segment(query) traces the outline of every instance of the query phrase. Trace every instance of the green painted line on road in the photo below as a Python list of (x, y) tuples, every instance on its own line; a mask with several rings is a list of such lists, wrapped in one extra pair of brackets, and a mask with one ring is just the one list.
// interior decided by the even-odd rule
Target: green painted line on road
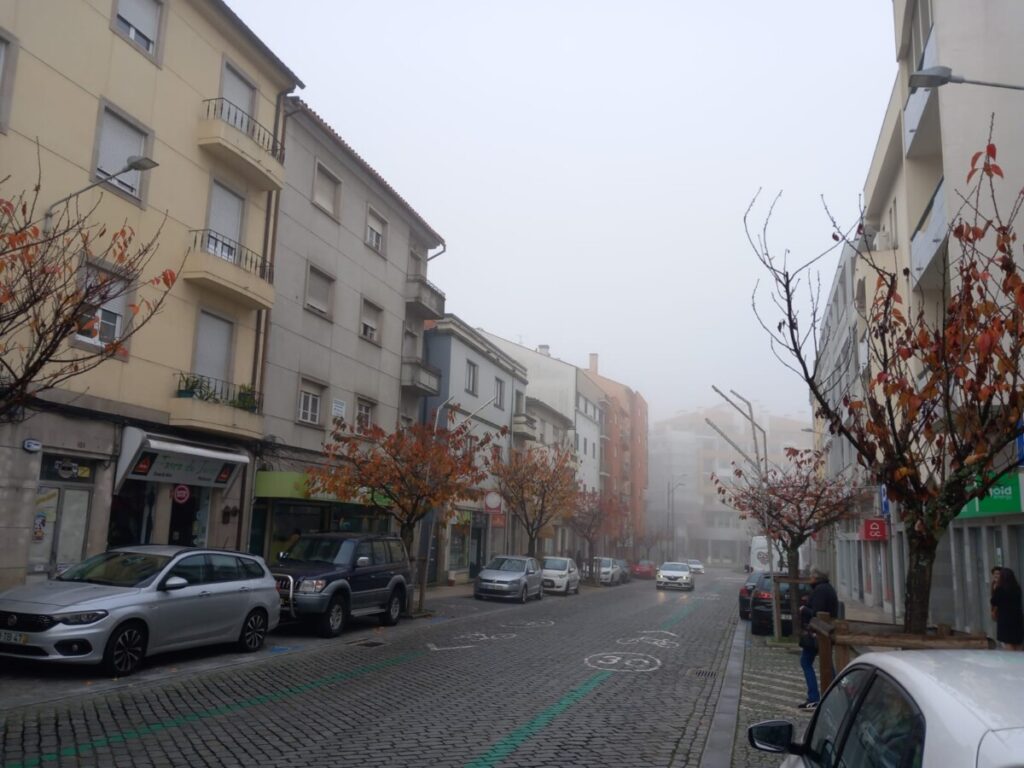
[(63, 757), (82, 755), (96, 748), (133, 740), (149, 734), (180, 727), (186, 724), (217, 717), (264, 704), (289, 698), (390, 667), (405, 663), (423, 655), (426, 651), (416, 651), (393, 658), (313, 680), (307, 683), (252, 697), (230, 704), (212, 708), (103, 737), (63, 748), (58, 751), (19, 761), (5, 763), (3, 768), (33, 768), (43, 763), (56, 761)]
[(602, 683), (614, 673), (610, 671), (602, 671), (589, 678), (581, 685), (571, 691), (554, 704), (543, 711), (526, 724), (513, 731), (493, 746), (489, 751), (466, 764), (464, 768), (492, 768), (517, 749), (524, 742), (548, 726), (552, 720), (575, 704)]

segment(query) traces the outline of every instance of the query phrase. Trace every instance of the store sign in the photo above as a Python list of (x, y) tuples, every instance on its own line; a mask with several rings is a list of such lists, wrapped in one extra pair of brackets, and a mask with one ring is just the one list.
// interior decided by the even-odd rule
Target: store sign
[(183, 504), (187, 503), (191, 495), (191, 490), (188, 485), (180, 484), (174, 487), (172, 494), (173, 501), (179, 504)]
[(496, 512), (490, 514), (491, 526), (493, 528), (506, 528), (506, 517), (505, 513), (500, 512)]
[(888, 529), (886, 519), (879, 517), (867, 519), (862, 521), (860, 533), (860, 539), (864, 541), (884, 541), (888, 539)]
[(1021, 502), (1020, 475), (1016, 470), (1011, 470), (999, 478), (989, 489), (987, 494), (984, 498), (972, 500), (962, 510), (957, 519), (971, 518), (1010, 514), (1021, 514)]
[(121, 454), (118, 461), (115, 491), (128, 479), (177, 485), (227, 488), (241, 467), (250, 462), (247, 454), (211, 446), (186, 442), (149, 433), (134, 427), (126, 427), (123, 432)]

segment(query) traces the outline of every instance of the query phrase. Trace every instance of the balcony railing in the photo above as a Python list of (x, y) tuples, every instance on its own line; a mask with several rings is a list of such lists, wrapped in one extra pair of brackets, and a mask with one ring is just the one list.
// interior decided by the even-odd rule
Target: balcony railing
[(180, 398), (191, 398), (213, 403), (223, 404), (253, 413), (260, 413), (262, 409), (262, 394), (245, 385), (239, 385), (191, 372), (178, 372), (176, 396)]
[(230, 125), (251, 138), (254, 142), (280, 163), (284, 163), (284, 149), (282, 144), (274, 137), (273, 133), (236, 105), (222, 97), (204, 100), (202, 104), (204, 119), (218, 119)]
[(273, 273), (272, 266), (263, 256), (233, 240), (213, 230), (192, 230), (193, 247), (200, 248), (213, 255), (236, 266), (249, 273), (257, 276), (269, 283), (273, 283)]

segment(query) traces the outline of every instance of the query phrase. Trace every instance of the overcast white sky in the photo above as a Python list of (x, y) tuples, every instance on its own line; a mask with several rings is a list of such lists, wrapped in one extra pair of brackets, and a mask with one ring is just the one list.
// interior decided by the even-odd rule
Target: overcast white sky
[[(779, 414), (810, 415), (805, 390), (772, 356), (751, 311), (750, 294), (761, 273), (743, 234), (742, 215), (757, 189), (784, 193), (772, 227), (773, 244), (806, 255), (832, 243), (821, 197), (845, 220), (853, 220), (896, 70), (891, 0), (815, 1), (622, 0), (416, 0), (353, 2), (346, 0), (229, 0), (232, 7), (307, 84), (302, 96), (401, 193), (447, 242), (448, 252), (430, 264), (430, 278), (447, 294), (447, 309), (470, 323), (529, 346), (549, 344), (554, 356), (585, 367), (590, 352), (599, 352), (601, 372), (642, 391), (656, 420), (684, 408), (718, 403), (710, 385), (736, 390)], [(825, 262), (824, 291), (830, 286), (835, 258)]]

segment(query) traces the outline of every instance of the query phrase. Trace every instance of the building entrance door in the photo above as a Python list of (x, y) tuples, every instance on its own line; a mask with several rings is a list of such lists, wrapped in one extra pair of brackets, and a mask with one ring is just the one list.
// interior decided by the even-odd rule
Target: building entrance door
[(29, 553), (28, 580), (44, 580), (54, 576), (83, 559), (91, 493), (88, 489), (40, 485), (37, 492), (35, 514)]

